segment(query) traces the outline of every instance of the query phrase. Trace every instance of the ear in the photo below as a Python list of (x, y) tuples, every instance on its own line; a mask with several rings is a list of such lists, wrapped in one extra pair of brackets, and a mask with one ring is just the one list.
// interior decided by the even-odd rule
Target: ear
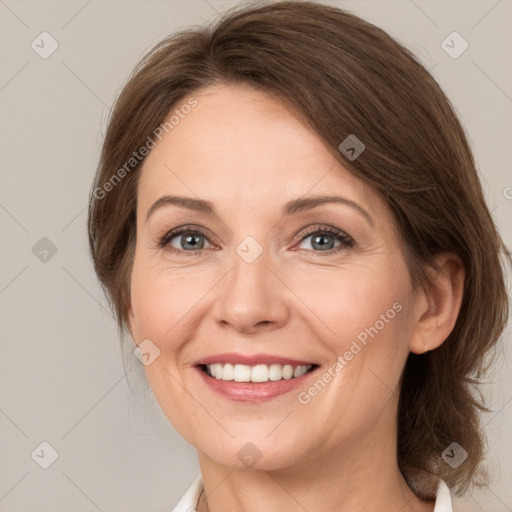
[(463, 295), (465, 276), (465, 269), (463, 263), (459, 257), (453, 254), (442, 254), (435, 258), (440, 270), (431, 269), (431, 284), (427, 284), (426, 292), (420, 289), (416, 302), (415, 324), (413, 328), (410, 344), (410, 351), (417, 354), (422, 354), (437, 348), (446, 340), (454, 328), (461, 306)]

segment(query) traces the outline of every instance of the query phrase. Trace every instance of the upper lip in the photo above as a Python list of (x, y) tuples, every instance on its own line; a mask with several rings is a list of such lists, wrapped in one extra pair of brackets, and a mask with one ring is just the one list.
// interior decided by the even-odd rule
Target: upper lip
[(217, 363), (224, 364), (242, 364), (252, 366), (259, 364), (276, 364), (298, 366), (315, 364), (310, 361), (306, 361), (268, 354), (255, 354), (251, 355), (232, 353), (223, 353), (204, 357), (194, 363), (197, 365), (208, 365)]

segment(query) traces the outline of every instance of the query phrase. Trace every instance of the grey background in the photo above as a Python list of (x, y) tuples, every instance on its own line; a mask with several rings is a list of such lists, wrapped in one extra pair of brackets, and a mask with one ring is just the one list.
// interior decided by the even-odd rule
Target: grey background
[[(153, 44), (180, 28), (209, 21), (225, 8), (240, 3), (217, 0), (107, 1), (94, 0), (46, 1), (0, 0), (0, 152), (1, 156), (0, 223), (2, 246), (0, 253), (0, 511), (169, 511), (199, 471), (194, 451), (172, 429), (144, 382), (143, 366), (131, 353), (132, 340), (125, 340), (126, 372), (114, 323), (89, 262), (85, 225), (88, 194), (97, 162), (109, 109), (136, 62)], [(512, 0), (435, 1), (405, 0), (342, 0), (329, 3), (343, 7), (387, 30), (420, 57), (453, 102), (473, 146), (488, 203), (508, 246), (512, 243), (512, 175), (511, 171), (512, 111)], [(512, 387), (509, 328), (504, 335), (500, 363), (485, 387), (493, 412), (484, 416), (485, 429), (489, 437), (488, 459), (493, 479), (490, 487), (466, 496), (464, 511), (512, 511), (512, 430)], [(457, 60), (449, 56), (440, 45), (451, 32), (458, 31), (470, 46)], [(47, 469), (42, 469), (30, 455), (45, 440), (58, 452), (58, 459)], [(44, 30), (50, 33), (60, 46), (45, 60), (30, 45)], [(58, 251), (54, 255), (37, 252), (49, 247), (46, 236)]]

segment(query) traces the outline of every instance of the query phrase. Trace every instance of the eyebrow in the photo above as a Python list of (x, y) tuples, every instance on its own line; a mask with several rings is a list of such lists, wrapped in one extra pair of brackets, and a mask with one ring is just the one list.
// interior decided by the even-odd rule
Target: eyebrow
[[(314, 196), (316, 197), (302, 198), (292, 200), (285, 204), (282, 211), (282, 216), (290, 216), (294, 214), (306, 211), (327, 203), (337, 203), (346, 205), (351, 207), (360, 213), (373, 228), (374, 224), (373, 219), (368, 212), (357, 203), (349, 199), (339, 196)], [(215, 209), (212, 203), (208, 201), (186, 197), (165, 195), (156, 200), (148, 210), (146, 216), (146, 222), (155, 211), (167, 205), (172, 205), (206, 214), (212, 216), (217, 216)]]

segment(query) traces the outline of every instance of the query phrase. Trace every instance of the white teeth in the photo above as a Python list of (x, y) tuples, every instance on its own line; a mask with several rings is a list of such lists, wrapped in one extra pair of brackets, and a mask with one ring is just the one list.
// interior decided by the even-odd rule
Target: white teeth
[(222, 371), (223, 373), (222, 365), (218, 364), (214, 364), (213, 366), (212, 364), (212, 374), (216, 375), (219, 379), (222, 378)]
[(282, 372), (282, 366), (278, 364), (271, 364), (269, 367), (268, 376), (271, 381), (275, 381), (279, 380), (283, 377)]
[(283, 378), (287, 380), (292, 378), (293, 377), (294, 369), (292, 365), (285, 365), (282, 372), (283, 374)]
[(218, 378), (224, 380), (233, 380), (234, 376), (234, 368), (232, 364), (220, 365), (222, 364), (216, 364), (218, 375), (218, 377), (216, 372), (216, 378)]
[(270, 381), (286, 380), (299, 377), (308, 372), (312, 367), (312, 365), (302, 365), (294, 367), (290, 365), (270, 364), (272, 365), (260, 364), (251, 366), (240, 364), (224, 364), (214, 363), (216, 364), (206, 365), (207, 373), (218, 380), (241, 382), (253, 382), (258, 383)]
[(236, 364), (234, 367), (234, 375), (233, 379), (237, 382), (250, 382), (251, 380), (251, 369), (249, 366), (240, 364)]
[(260, 364), (260, 365), (253, 366), (251, 370), (251, 379), (249, 379), (253, 382), (266, 382), (268, 381), (269, 373), (268, 366), (264, 364)]

